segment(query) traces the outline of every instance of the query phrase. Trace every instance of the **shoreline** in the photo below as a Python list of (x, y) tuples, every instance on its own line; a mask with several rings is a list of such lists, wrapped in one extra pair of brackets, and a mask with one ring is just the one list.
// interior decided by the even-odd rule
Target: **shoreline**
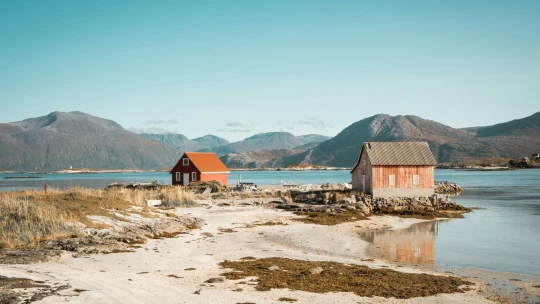
[[(463, 271), (463, 267), (446, 267), (416, 259), (416, 247), (424, 257), (429, 251), (429, 241), (434, 245), (435, 234), (428, 240), (420, 234), (407, 235), (406, 231), (417, 225), (432, 225), (439, 222), (440, 218), (413, 218), (375, 212), (368, 216), (341, 210), (339, 203), (330, 208), (330, 216), (339, 216), (345, 220), (332, 223), (326, 220), (314, 221), (310, 214), (328, 214), (328, 210), (300, 203), (276, 203), (276, 197), (248, 198), (234, 195), (228, 198), (195, 199), (196, 206), (170, 209), (154, 209), (142, 219), (132, 212), (144, 211), (139, 207), (130, 208), (129, 214), (114, 213), (114, 218), (90, 217), (112, 227), (127, 227), (133, 223), (149, 223), (160, 219), (168, 222), (183, 219), (201, 223), (197, 228), (178, 233), (159, 233), (162, 237), (155, 237), (155, 228), (150, 228), (146, 241), (123, 244), (68, 239), (49, 242), (44, 248), (69, 250), (36, 264), (23, 264), (3, 265), (0, 276), (21, 280), (29, 279), (38, 282), (47, 282), (50, 293), (41, 302), (46, 303), (66, 302), (75, 303), (102, 302), (102, 301), (160, 303), (171, 297), (185, 298), (187, 303), (244, 303), (246, 299), (254, 303), (273, 303), (282, 297), (317, 303), (340, 302), (345, 303), (371, 301), (400, 303), (399, 299), (381, 297), (367, 298), (359, 291), (320, 293), (280, 288), (262, 292), (256, 290), (258, 283), (249, 281), (247, 286), (233, 279), (222, 279), (222, 274), (227, 271), (219, 266), (225, 261), (241, 261), (246, 257), (257, 259), (279, 258), (292, 261), (310, 261), (314, 263), (339, 263), (343, 265), (358, 265), (377, 271), (385, 269), (406, 275), (412, 273), (454, 277), (475, 283), (463, 292), (427, 294), (421, 292), (403, 302), (409, 303), (454, 302), (491, 303), (493, 299), (523, 301), (523, 296), (515, 296), (508, 288), (540, 301), (540, 290), (535, 289), (530, 278), (524, 275), (474, 269), (471, 275)], [(397, 241), (407, 246), (405, 250), (379, 242), (377, 235), (382, 231), (389, 231), (397, 235)], [(38, 295), (30, 290), (18, 293), (22, 300)], [(382, 248), (399, 256), (387, 256), (375, 248)], [(65, 287), (65, 291), (57, 291), (54, 284)], [(136, 299), (127, 290), (136, 290)], [(36, 262), (23, 256), (18, 259)], [(154, 227), (166, 227), (155, 222)], [(0, 251), (0, 257), (9, 253)], [(219, 283), (207, 283), (216, 279)], [(91, 235), (112, 235), (99, 233)], [(399, 255), (409, 257), (404, 260)]]
[[(32, 175), (42, 175), (65, 174), (97, 174), (120, 173), (168, 173), (170, 170), (160, 170), (162, 169), (152, 170), (122, 169), (121, 170), (107, 169), (93, 169), (89, 170), (60, 170), (43, 172), (37, 171), (0, 171), (0, 174), (14, 174), (21, 175), (25, 174)], [(241, 172), (264, 171), (283, 171), (287, 172), (310, 171), (350, 171), (350, 168), (343, 168), (329, 167), (327, 168), (229, 168), (230, 172)], [(540, 167), (532, 167), (528, 168), (516, 167), (473, 167), (469, 168), (461, 167), (456, 167), (436, 166), (435, 170), (476, 171), (484, 171), (489, 172), (521, 170), (540, 169)]]
[[(161, 303), (172, 298), (181, 298), (187, 303), (236, 303), (248, 301), (258, 303), (273, 303), (283, 297), (297, 299), (300, 303), (359, 302), (369, 301), (380, 302), (400, 302), (401, 300), (380, 297), (368, 298), (349, 293), (313, 293), (282, 288), (261, 292), (254, 289), (256, 283), (239, 285), (237, 281), (226, 280), (222, 283), (209, 284), (204, 282), (225, 272), (218, 264), (226, 260), (238, 260), (249, 255), (257, 258), (280, 257), (313, 261), (326, 261), (367, 266), (374, 269), (389, 269), (404, 273), (423, 273), (445, 275), (437, 272), (401, 266), (381, 260), (371, 260), (366, 251), (367, 243), (356, 236), (358, 229), (369, 229), (388, 228), (399, 229), (424, 221), (416, 219), (404, 219), (388, 216), (376, 216), (371, 219), (331, 226), (325, 226), (301, 223), (293, 220), (300, 217), (289, 212), (254, 206), (219, 206), (211, 203), (197, 207), (174, 209), (175, 214), (200, 218), (207, 223), (201, 228), (176, 237), (150, 241), (129, 253), (82, 255), (77, 258), (64, 256), (57, 261), (23, 265), (3, 265), (1, 276), (22, 277), (54, 284), (67, 284), (71, 287), (42, 299), (43, 304), (65, 301), (72, 303), (90, 303), (104, 301), (115, 301), (119, 303)], [(491, 303), (478, 291), (483, 290), (483, 285), (477, 285), (464, 292), (412, 298), (402, 301), (409, 303), (454, 302)], [(287, 225), (260, 226), (256, 223), (279, 221)], [(73, 290), (85, 290), (80, 293)]]
[[(0, 171), (0, 174), (69, 174), (88, 174), (111, 173), (141, 173), (164, 172), (168, 173), (171, 170), (167, 169), (144, 170), (134, 169), (61, 169), (63, 170), (45, 171), (47, 172), (35, 171)], [(334, 167), (324, 167), (322, 168), (229, 168), (230, 172), (265, 171), (346, 171), (352, 168)]]

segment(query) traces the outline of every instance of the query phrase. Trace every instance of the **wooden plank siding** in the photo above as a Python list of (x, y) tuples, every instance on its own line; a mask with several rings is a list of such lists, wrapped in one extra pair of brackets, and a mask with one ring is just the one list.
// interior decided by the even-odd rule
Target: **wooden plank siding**
[[(372, 168), (371, 164), (368, 160), (365, 151), (360, 156), (359, 164), (352, 172), (352, 187), (355, 189), (359, 189), (366, 192), (370, 192), (372, 188), (372, 179), (373, 181), (372, 172)], [(365, 175), (365, 189), (362, 189), (362, 175)]]
[[(434, 165), (436, 162), (433, 158), (431, 152), (427, 143), (378, 143), (371, 143), (371, 146), (364, 143), (357, 163), (351, 172), (352, 176), (352, 187), (359, 190), (373, 195), (373, 197), (385, 197), (418, 196), (425, 197), (433, 195), (434, 191)], [(418, 176), (418, 184), (412, 182), (416, 176)], [(391, 175), (395, 184), (390, 185)], [(365, 176), (365, 188), (362, 180), (362, 176)], [(373, 162), (372, 157), (378, 162)]]
[[(390, 188), (432, 188), (434, 184), (434, 166), (372, 166), (373, 178), (373, 189)], [(414, 186), (412, 181), (413, 179), (413, 175), (419, 175), (419, 186)], [(395, 175), (395, 186), (389, 186), (389, 175)]]
[(227, 185), (228, 183), (228, 174), (218, 173), (202, 173), (200, 176), (200, 180), (203, 181), (208, 181), (215, 180), (220, 181), (222, 185)]

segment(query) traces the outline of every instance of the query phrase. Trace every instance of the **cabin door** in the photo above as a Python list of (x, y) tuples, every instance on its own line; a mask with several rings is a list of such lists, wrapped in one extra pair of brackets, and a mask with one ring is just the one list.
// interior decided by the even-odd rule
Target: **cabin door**
[(365, 175), (362, 175), (362, 192), (365, 192)]
[(183, 176), (183, 185), (186, 186), (189, 184), (189, 173), (184, 173)]

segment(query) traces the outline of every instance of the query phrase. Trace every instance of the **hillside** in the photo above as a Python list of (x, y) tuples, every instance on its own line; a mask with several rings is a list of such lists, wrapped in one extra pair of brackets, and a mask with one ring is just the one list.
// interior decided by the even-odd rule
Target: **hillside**
[(235, 153), (230, 153), (226, 155), (219, 157), (227, 167), (232, 168), (260, 168), (277, 167), (280, 156), (281, 157), (293, 155), (303, 152), (303, 150), (289, 149), (268, 149), (264, 150), (258, 150)]
[[(488, 157), (518, 157), (540, 152), (539, 127), (540, 112), (529, 117), (491, 126), (461, 129), (455, 129), (437, 122), (414, 116), (391, 116), (383, 114), (376, 115), (359, 121), (346, 128), (333, 138), (322, 143), (316, 147), (296, 155), (281, 157), (276, 163), (282, 166), (298, 163), (307, 163), (321, 165), (344, 167), (352, 167), (356, 161), (363, 141), (427, 141), (439, 162), (455, 162)], [(473, 132), (478, 130), (478, 134)]]
[(139, 135), (147, 139), (159, 141), (164, 143), (174, 148), (179, 151), (183, 152), (190, 151), (196, 151), (202, 149), (209, 148), (222, 145), (229, 144), (229, 141), (220, 137), (212, 135), (208, 135), (190, 140), (185, 136), (181, 134), (177, 134), (169, 133), (163, 134), (141, 133)]
[(53, 112), (45, 116), (32, 118), (17, 122), (0, 124), (0, 170), (30, 171), (48, 171), (69, 168), (70, 166), (77, 167), (112, 169), (154, 169), (173, 166), (180, 154), (169, 146), (159, 142), (146, 139), (123, 128), (113, 121), (96, 117), (80, 112)]
[(510, 121), (509, 122), (501, 123), (492, 126), (484, 127), (480, 128), (477, 132), (476, 137), (480, 138), (496, 136), (512, 135), (517, 136), (530, 136), (540, 138), (540, 112), (539, 112), (527, 117)]
[(265, 149), (291, 149), (319, 140), (325, 139), (327, 137), (319, 135), (307, 135), (298, 137), (288, 132), (270, 132), (268, 133), (263, 133), (257, 134), (240, 141), (224, 145), (211, 148), (203, 149), (200, 151), (209, 151), (214, 152), (220, 156), (228, 154)]
[[(380, 114), (361, 120), (353, 124), (346, 128), (333, 138), (326, 141), (314, 148), (300, 154), (282, 158), (280, 162), (284, 165), (299, 163), (308, 163), (322, 165), (341, 167), (348, 167), (353, 165), (357, 159), (359, 152), (364, 141), (395, 141), (418, 140), (426, 140), (431, 143), (436, 143), (459, 140), (473, 137), (474, 133), (454, 129), (431, 120), (426, 120), (416, 116), (392, 116), (384, 114)], [(432, 149), (437, 150), (437, 145), (433, 145)]]

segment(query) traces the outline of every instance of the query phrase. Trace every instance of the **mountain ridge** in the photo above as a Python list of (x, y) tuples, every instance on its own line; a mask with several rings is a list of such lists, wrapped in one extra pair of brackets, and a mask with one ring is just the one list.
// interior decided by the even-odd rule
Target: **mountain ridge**
[(432, 151), (439, 162), (455, 162), (464, 161), (476, 158), (495, 157), (515, 157), (519, 154), (529, 155), (540, 149), (540, 141), (533, 134), (540, 134), (540, 111), (528, 117), (514, 120), (510, 122), (480, 128), (481, 135), (494, 128), (498, 131), (492, 133), (501, 134), (501, 126), (506, 126), (511, 123), (513, 134), (521, 134), (520, 131), (527, 130), (524, 136), (487, 136), (479, 137), (477, 133), (473, 132), (474, 128), (456, 129), (437, 122), (410, 115), (403, 115), (392, 116), (385, 114), (379, 114), (363, 119), (352, 124), (343, 130), (337, 135), (313, 148), (299, 154), (282, 157), (277, 162), (282, 166), (299, 163), (306, 163), (339, 167), (352, 167), (356, 161), (363, 142), (368, 141), (427, 141)]
[(292, 149), (312, 142), (314, 140), (327, 138), (324, 136), (315, 134), (296, 136), (288, 132), (267, 132), (265, 133), (259, 133), (246, 138), (244, 140), (210, 148), (202, 149), (199, 151), (209, 152), (213, 152), (221, 156), (231, 153), (237, 153), (265, 149)]
[(236, 167), (283, 166), (299, 163), (340, 167), (352, 167), (356, 161), (363, 142), (368, 141), (427, 141), (439, 162), (458, 162), (481, 158), (493, 157), (517, 158), (540, 152), (540, 111), (526, 117), (488, 126), (456, 129), (431, 120), (412, 115), (395, 115), (379, 114), (356, 121), (332, 138), (314, 134), (296, 136), (287, 132), (270, 132), (256, 134), (238, 142), (231, 143), (222, 138), (212, 135), (189, 139), (181, 134), (155, 134), (139, 135), (125, 129), (114, 121), (97, 117), (81, 112), (63, 112), (55, 111), (43, 116), (7, 123), (0, 123), (0, 170), (29, 171), (50, 171), (64, 169), (70, 166), (100, 169), (149, 169), (168, 168), (175, 164), (182, 151), (172, 146), (181, 147), (187, 150), (212, 151), (218, 153), (227, 162)]
[(71, 166), (101, 169), (154, 169), (172, 166), (179, 156), (175, 150), (165, 144), (145, 139), (123, 128), (114, 121), (100, 118), (81, 112), (62, 112), (56, 111), (44, 116), (26, 119), (18, 122), (0, 124), (0, 166), (1, 170), (48, 171), (64, 169)]
[(188, 138), (182, 134), (170, 133), (159, 134), (151, 133), (140, 133), (139, 135), (147, 139), (158, 141), (169, 145), (175, 149), (182, 152), (191, 151), (196, 151), (201, 149), (210, 148), (215, 146), (224, 145), (230, 143), (226, 139), (213, 135), (207, 135), (200, 137), (192, 139)]

